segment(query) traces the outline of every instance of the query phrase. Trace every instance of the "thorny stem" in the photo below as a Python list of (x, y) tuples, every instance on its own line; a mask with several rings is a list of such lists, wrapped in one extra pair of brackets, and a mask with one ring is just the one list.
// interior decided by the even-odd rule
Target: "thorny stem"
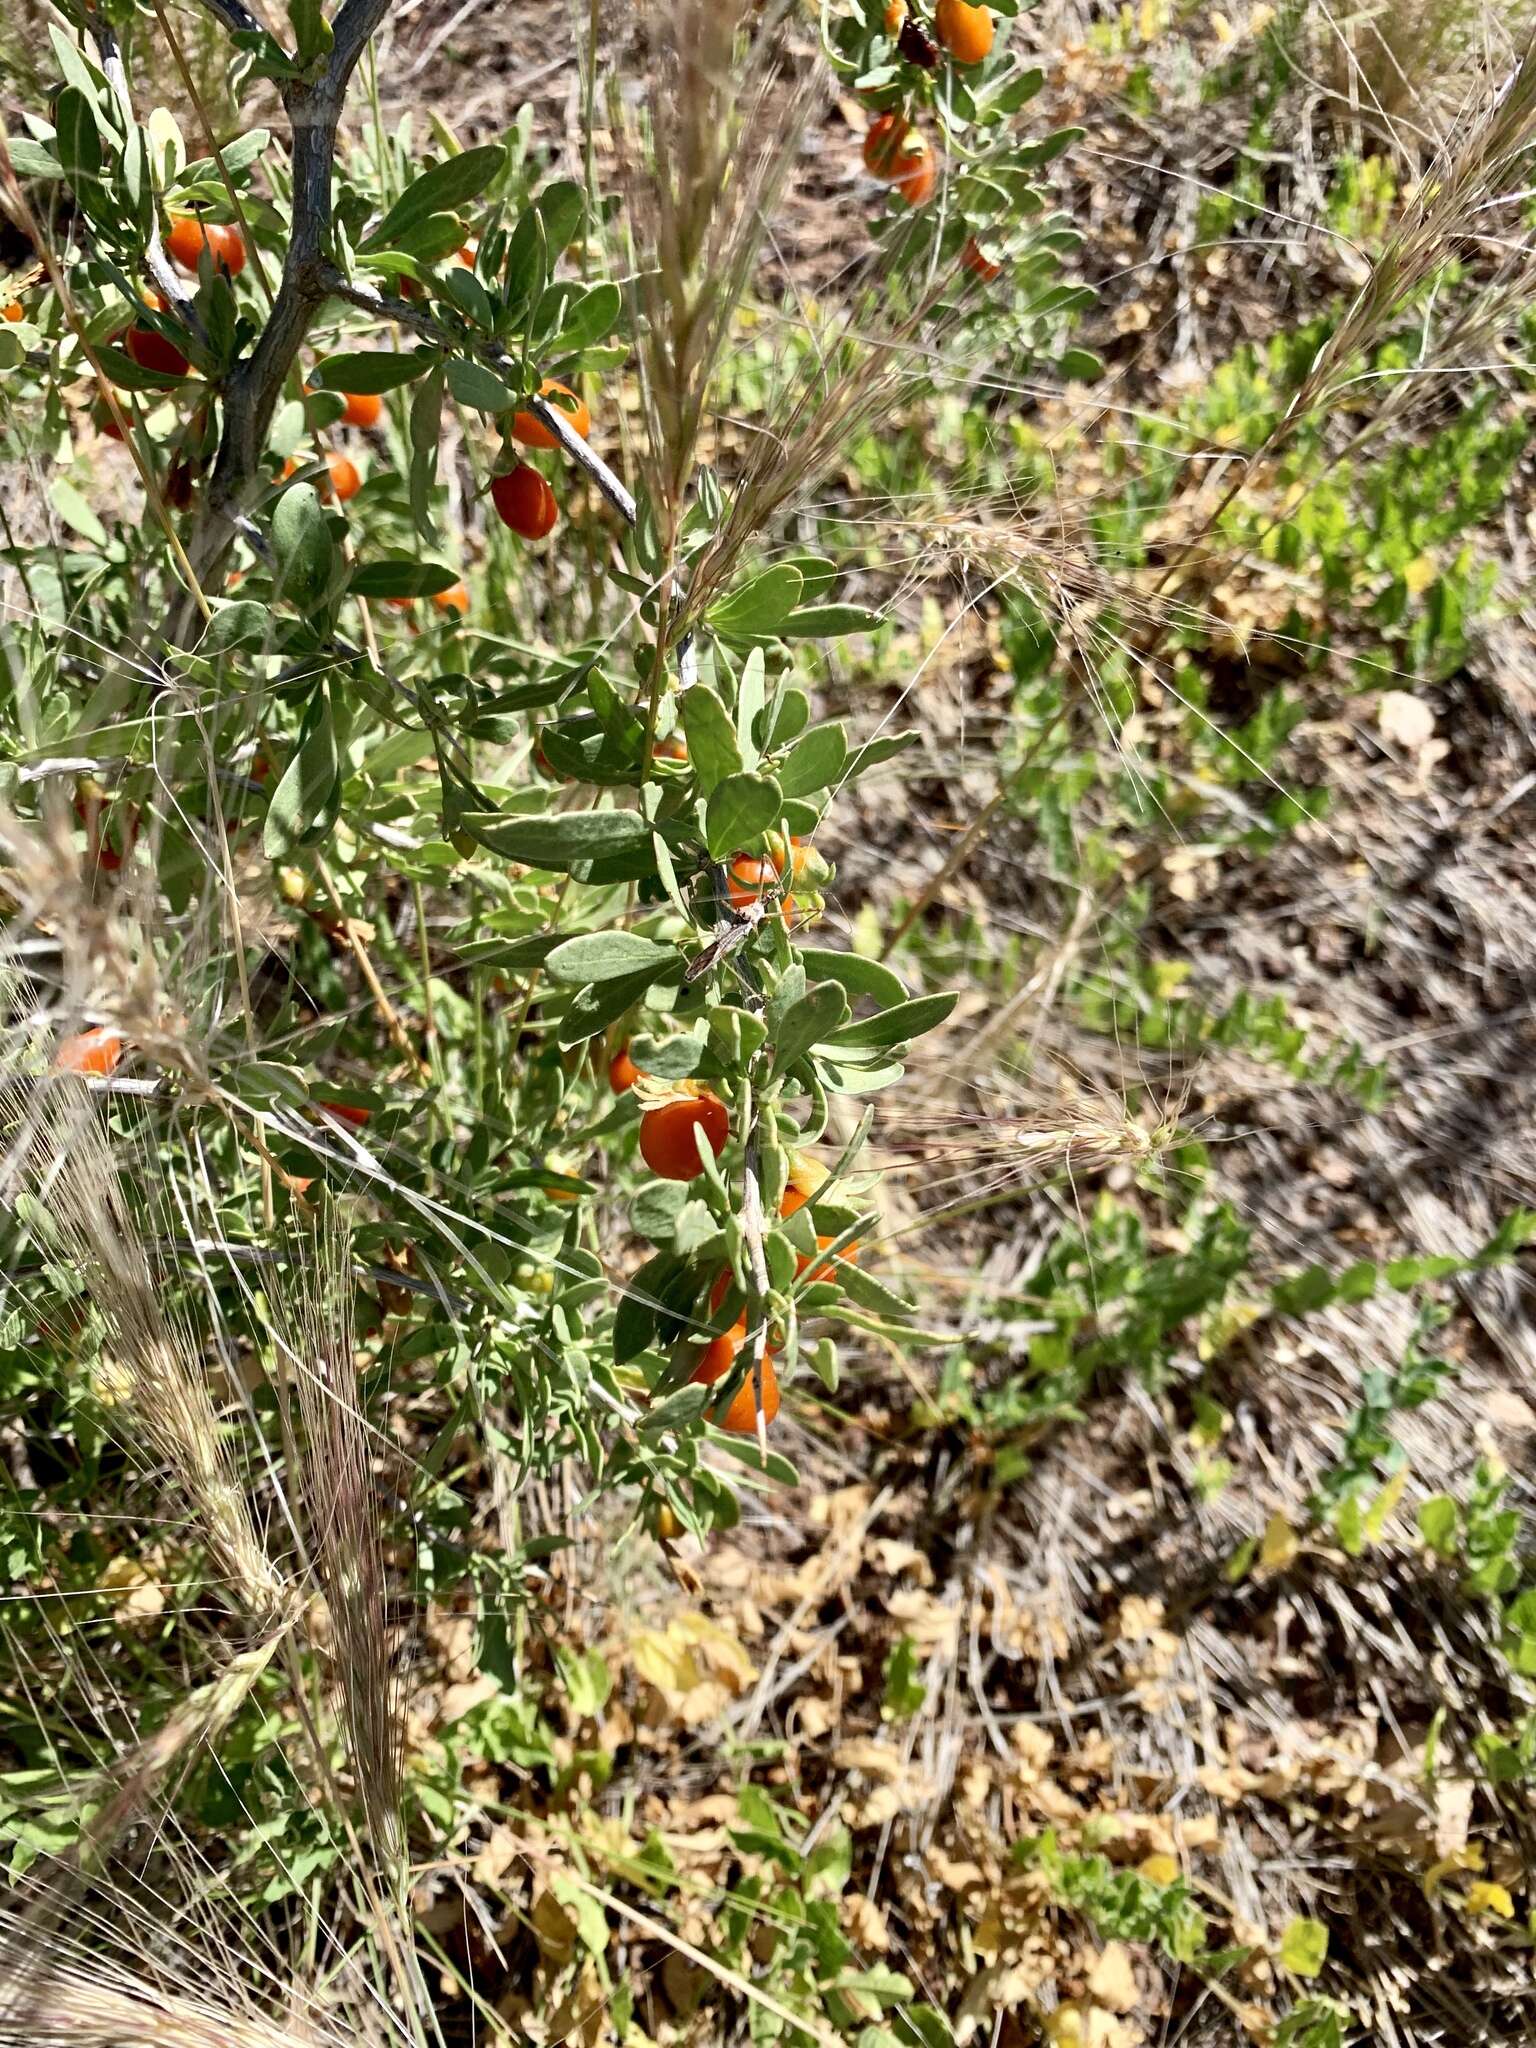
[[(266, 323), (251, 353), (236, 363), (223, 384), (223, 431), (204, 503), (188, 553), (203, 574), (220, 561), (233, 540), (282, 388), (306, 335), (329, 292), (325, 274), (332, 227), (332, 179), (336, 137), (348, 82), (365, 46), (386, 15), (391, 0), (345, 0), (332, 25), (332, 48), (318, 79), (298, 78), (282, 82), (280, 92), (291, 130), (293, 197), (290, 235), (280, 282)], [(259, 32), (261, 25), (239, 0), (204, 0), (204, 4), (232, 31)]]

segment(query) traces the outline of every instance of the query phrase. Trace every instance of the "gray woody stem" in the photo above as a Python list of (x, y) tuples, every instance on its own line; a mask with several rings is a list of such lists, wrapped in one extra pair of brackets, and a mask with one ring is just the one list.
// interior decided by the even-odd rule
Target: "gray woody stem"
[[(200, 578), (223, 557), (236, 532), (282, 388), (312, 322), (328, 294), (326, 265), (331, 243), (333, 163), (336, 135), (350, 77), (366, 44), (388, 11), (390, 0), (345, 0), (333, 23), (333, 46), (318, 79), (284, 80), (280, 90), (292, 133), (293, 204), (290, 239), (273, 307), (252, 352), (234, 366), (224, 384), (223, 432), (204, 507), (188, 553)], [(239, 0), (203, 0), (211, 12), (232, 32), (261, 29)]]
[[(555, 437), (565, 454), (589, 476), (598, 489), (630, 525), (636, 524), (636, 502), (620, 479), (575, 430), (563, 413), (540, 395), (525, 400), (525, 406)], [(382, 294), (370, 287), (349, 281), (340, 271), (327, 267), (325, 275), (328, 294), (368, 311), (383, 315), (429, 340), (462, 346), (432, 315), (402, 299)], [(506, 369), (512, 360), (497, 343), (471, 344), (474, 354), (491, 368)]]

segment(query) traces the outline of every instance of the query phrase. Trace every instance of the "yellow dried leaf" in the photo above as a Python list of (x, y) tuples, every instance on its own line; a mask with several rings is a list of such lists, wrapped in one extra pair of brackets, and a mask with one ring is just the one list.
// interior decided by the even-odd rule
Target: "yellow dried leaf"
[(688, 1610), (673, 1617), (664, 1630), (638, 1630), (629, 1640), (630, 1657), (636, 1673), (657, 1689), (675, 1711), (683, 1712), (690, 1695), (703, 1694), (706, 1688), (725, 1697), (738, 1697), (755, 1679), (757, 1670), (735, 1635), (700, 1613)]
[(167, 1604), (164, 1589), (139, 1560), (119, 1555), (109, 1562), (99, 1577), (98, 1588), (116, 1597), (122, 1614), (133, 1620), (150, 1620), (161, 1614)]
[(701, 1674), (686, 1643), (674, 1640), (670, 1631), (664, 1632), (647, 1630), (637, 1632), (630, 1640), (630, 1656), (636, 1674), (665, 1694), (690, 1690), (700, 1682)]

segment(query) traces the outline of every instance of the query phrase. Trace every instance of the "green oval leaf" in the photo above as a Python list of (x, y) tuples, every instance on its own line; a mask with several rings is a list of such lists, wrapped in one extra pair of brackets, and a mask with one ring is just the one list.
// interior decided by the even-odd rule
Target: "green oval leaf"
[(873, 632), (882, 622), (883, 614), (869, 608), (851, 604), (829, 604), (795, 609), (779, 629), (785, 639), (819, 639)]
[(701, 792), (707, 796), (727, 777), (740, 772), (743, 765), (732, 720), (718, 697), (708, 685), (698, 683), (684, 693), (681, 699), (682, 722), (688, 749), (689, 763), (693, 769)]
[(781, 564), (764, 570), (713, 605), (706, 615), (711, 628), (725, 637), (754, 637), (772, 633), (794, 608), (801, 594), (802, 582), (799, 570), (787, 564)]
[(455, 571), (443, 565), (400, 556), (361, 564), (353, 569), (348, 584), (349, 591), (358, 597), (375, 599), (429, 597), (452, 587), (459, 579)]
[(580, 935), (564, 941), (549, 953), (544, 966), (551, 979), (565, 986), (580, 987), (638, 973), (647, 969), (659, 972), (663, 966), (675, 964), (678, 958), (676, 948), (628, 931), (606, 931)]
[(518, 403), (517, 396), (495, 375), (479, 363), (461, 358), (454, 358), (446, 364), (446, 378), (449, 389), (461, 403), (473, 409), (493, 414), (510, 409)]
[(881, 1011), (875, 1016), (849, 1025), (835, 1032), (826, 1042), (839, 1050), (881, 1048), (907, 1042), (933, 1029), (950, 1015), (958, 1000), (958, 991), (947, 991), (910, 1000)]
[(830, 786), (841, 775), (847, 756), (846, 734), (840, 723), (818, 726), (800, 736), (775, 771), (784, 796), (791, 797), (808, 795)]
[(773, 828), (780, 814), (782, 799), (778, 784), (771, 778), (737, 773), (722, 780), (709, 799), (706, 816), (706, 836), (708, 849), (713, 858), (723, 858)]
[(871, 997), (884, 1007), (904, 1003), (908, 998), (908, 991), (898, 976), (882, 963), (857, 954), (834, 951), (830, 949), (806, 947), (799, 950), (799, 956), (808, 974), (819, 980), (831, 979), (839, 982), (851, 995)]
[(324, 359), (314, 371), (313, 382), (326, 389), (361, 395), (383, 394), (410, 383), (430, 369), (436, 360), (436, 351), (429, 348), (407, 352), (376, 350), (339, 353)]
[(269, 858), (279, 858), (297, 845), (314, 843), (328, 832), (339, 811), (342, 780), (342, 748), (329, 681), (324, 680), (311, 698), (293, 755), (271, 799), (263, 829), (263, 849)]
[(497, 813), (465, 813), (458, 822), (492, 850), (530, 866), (565, 871), (582, 862), (634, 850), (643, 845), (649, 852), (650, 828), (636, 812), (594, 811), (543, 815), (512, 820)]
[(436, 213), (453, 212), (482, 193), (505, 165), (506, 152), (499, 143), (461, 152), (430, 168), (414, 180), (361, 245), (365, 249), (376, 248), (397, 239), (414, 224)]
[(315, 489), (305, 482), (290, 485), (279, 497), (272, 516), (271, 533), (277, 564), (275, 591), (301, 609), (315, 603), (327, 590), (332, 572), (333, 548), (330, 532)]

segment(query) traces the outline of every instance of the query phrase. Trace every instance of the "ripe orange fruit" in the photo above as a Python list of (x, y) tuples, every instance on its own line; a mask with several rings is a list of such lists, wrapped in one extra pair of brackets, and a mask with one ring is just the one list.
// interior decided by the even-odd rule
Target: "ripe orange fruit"
[(108, 1026), (97, 1026), (63, 1040), (56, 1051), (52, 1065), (54, 1071), (106, 1077), (113, 1073), (121, 1061), (125, 1043), (122, 1033)]
[(371, 1111), (363, 1106), (324, 1101), (318, 1101), (316, 1105), (322, 1117), (341, 1120), (357, 1128), (365, 1126), (370, 1121)]
[(632, 1089), (640, 1071), (632, 1060), (627, 1045), (619, 1050), (610, 1062), (609, 1073), (610, 1086), (615, 1095)]
[(703, 1171), (696, 1137), (699, 1133), (717, 1157), (724, 1148), (730, 1133), (729, 1113), (724, 1102), (707, 1090), (700, 1095), (684, 1097), (646, 1111), (640, 1122), (640, 1152), (647, 1166), (661, 1178), (689, 1181)]
[(219, 252), (211, 231), (202, 221), (192, 216), (175, 216), (165, 237), (166, 251), (179, 268), (193, 275), (197, 274), (202, 251), (207, 248), (217, 268)]
[(209, 236), (214, 248), (216, 264), (231, 277), (237, 276), (243, 271), (246, 261), (246, 247), (240, 231), (235, 225), (215, 225), (209, 229)]
[[(551, 402), (568, 420), (574, 431), (585, 440), (590, 432), (590, 413), (585, 401), (563, 384), (546, 378), (540, 386), (540, 395)], [(512, 429), (513, 438), (523, 445), (551, 451), (560, 445), (555, 435), (531, 412), (519, 411), (514, 414)]]
[(892, 181), (895, 188), (909, 205), (916, 207), (925, 204), (935, 190), (937, 179), (937, 168), (933, 155), (926, 142), (922, 142), (921, 151), (915, 154), (908, 168)]
[(884, 12), (883, 21), (884, 33), (892, 39), (898, 35), (906, 16), (905, 0), (889, 0)]
[(174, 218), (165, 239), (165, 246), (173, 261), (188, 274), (197, 275), (202, 250), (208, 250), (213, 267), (230, 277), (238, 276), (245, 266), (246, 252), (243, 239), (237, 227), (205, 222), (193, 216), (179, 216)]
[(938, 39), (958, 64), (969, 65), (980, 63), (991, 53), (996, 29), (990, 11), (985, 5), (970, 5), (967, 0), (937, 0), (935, 26)]
[(680, 733), (675, 732), (666, 738), (656, 742), (653, 752), (653, 758), (669, 760), (686, 763), (689, 757), (685, 740)]
[[(834, 1280), (838, 1277), (837, 1266), (844, 1261), (852, 1262), (860, 1247), (858, 1241), (854, 1241), (842, 1250), (835, 1261), (827, 1261), (815, 1267), (809, 1276), (812, 1282)], [(803, 1276), (814, 1263), (810, 1255), (797, 1255), (797, 1276)], [(816, 1240), (818, 1249), (824, 1251), (836, 1241), (835, 1236), (818, 1234)]]
[(917, 134), (903, 113), (894, 110), (878, 116), (868, 129), (863, 144), (863, 164), (871, 175), (885, 182), (892, 182), (901, 174), (909, 147), (909, 138)]
[[(124, 338), (124, 346), (129, 356), (142, 367), (173, 376), (184, 376), (190, 367), (188, 359), (176, 344), (156, 330), (134, 326), (128, 329)], [(157, 299), (153, 302), (158, 310), (164, 305)]]
[(327, 451), (326, 464), (329, 475), (329, 487), (322, 487), (324, 496), (334, 494), (339, 501), (346, 502), (356, 495), (361, 486), (360, 473), (351, 458), (338, 451)]
[(987, 283), (1001, 275), (1002, 265), (988, 257), (974, 236), (967, 239), (960, 257), (961, 265)]
[(527, 464), (519, 464), (511, 470), (494, 478), (491, 487), (493, 505), (504, 524), (520, 537), (530, 541), (542, 539), (552, 530), (559, 518), (558, 506), (550, 487), (538, 470)]
[(345, 394), (345, 406), (341, 419), (346, 424), (365, 429), (373, 428), (378, 422), (382, 413), (382, 397), (375, 393)]
[(459, 582), (440, 592), (434, 594), (431, 601), (435, 607), (442, 611), (462, 615), (468, 612), (470, 600), (467, 588), (463, 583)]
[(731, 906), (738, 909), (750, 907), (768, 889), (774, 888), (779, 878), (778, 867), (769, 860), (738, 853), (732, 859), (728, 870), (727, 895)]
[[(747, 1334), (744, 1318), (730, 1331), (712, 1339), (691, 1376), (694, 1384), (714, 1385), (731, 1371)], [(725, 1409), (709, 1411), (709, 1419), (728, 1433), (750, 1435), (757, 1433), (758, 1398), (751, 1370)], [(765, 1349), (759, 1372), (762, 1413), (765, 1423), (773, 1422), (780, 1410), (780, 1395), (771, 1352)]]
[(5, 321), (14, 324), (25, 320), (25, 309), (20, 301), (13, 300), (5, 304), (3, 308), (3, 317)]

